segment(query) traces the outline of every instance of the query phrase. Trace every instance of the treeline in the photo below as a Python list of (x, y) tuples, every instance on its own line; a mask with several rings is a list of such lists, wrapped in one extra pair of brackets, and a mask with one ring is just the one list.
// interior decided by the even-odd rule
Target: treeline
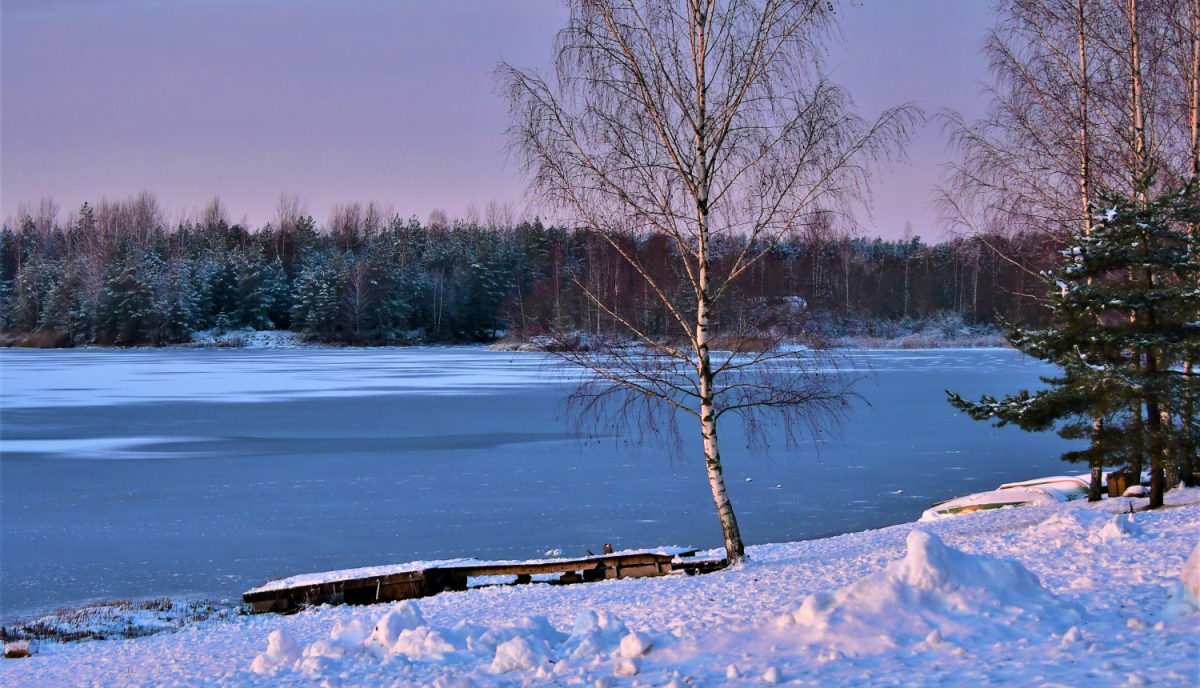
[[(483, 225), (434, 214), (429, 222), (387, 214), (371, 203), (338, 206), (323, 227), (292, 205), (268, 224), (254, 230), (233, 222), (216, 199), (195, 218), (170, 223), (152, 195), (144, 194), (123, 201), (86, 204), (64, 219), (50, 202), (23, 212), (0, 231), (0, 325), (8, 342), (34, 346), (113, 345), (160, 345), (190, 341), (191, 333), (213, 329), (293, 330), (319, 341), (353, 343), (488, 342), (504, 335), (530, 339), (551, 330), (573, 330), (583, 334), (616, 331), (613, 314), (629, 319), (648, 333), (669, 335), (670, 321), (661, 302), (611, 245), (592, 232), (547, 226), (538, 221)], [(1039, 292), (1038, 259), (1052, 253), (1035, 236), (961, 238), (931, 245), (914, 238), (895, 241), (830, 236), (812, 232), (783, 241), (735, 285), (715, 330), (743, 328), (747, 321), (796, 332), (879, 334), (892, 324), (953, 312), (968, 324), (990, 324), (998, 318), (1034, 323), (1042, 310), (1030, 294)], [(621, 249), (636, 254), (644, 265), (669, 267), (673, 246), (660, 236), (632, 239)], [(728, 245), (718, 255), (733, 256), (744, 246)]]

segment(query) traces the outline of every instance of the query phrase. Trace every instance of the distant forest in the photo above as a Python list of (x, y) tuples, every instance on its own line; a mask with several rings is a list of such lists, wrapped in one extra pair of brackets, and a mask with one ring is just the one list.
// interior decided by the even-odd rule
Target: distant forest
[[(611, 319), (584, 294), (587, 290), (649, 334), (670, 336), (668, 315), (614, 247), (594, 233), (531, 221), (500, 223), (456, 220), (435, 212), (428, 222), (388, 215), (374, 205), (349, 204), (336, 207), (324, 227), (298, 211), (299, 203), (283, 203), (275, 221), (254, 230), (233, 222), (216, 199), (195, 218), (170, 224), (153, 196), (144, 194), (123, 201), (86, 204), (64, 219), (49, 201), (23, 212), (0, 232), (0, 325), (5, 343), (28, 346), (157, 345), (188, 342), (197, 330), (291, 330), (317, 341), (354, 344), (489, 342), (503, 336), (525, 341), (553, 330), (593, 334), (617, 331)], [(751, 322), (795, 335), (892, 337), (915, 321), (941, 318), (971, 326), (1007, 321), (1033, 323), (1043, 316), (1039, 271), (1054, 261), (1054, 249), (1042, 235), (978, 236), (928, 244), (915, 237), (893, 241), (836, 235), (819, 222), (779, 243), (730, 294), (715, 333)], [(620, 249), (635, 254), (646, 265), (671, 266), (671, 243), (660, 236), (631, 237)], [(721, 246), (717, 257), (735, 255), (743, 245)]]

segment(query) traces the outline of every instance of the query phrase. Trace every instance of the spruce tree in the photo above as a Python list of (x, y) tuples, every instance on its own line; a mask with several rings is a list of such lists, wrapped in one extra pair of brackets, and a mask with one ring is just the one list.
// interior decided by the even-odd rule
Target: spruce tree
[(153, 313), (153, 290), (136, 263), (131, 263), (107, 281), (102, 295), (101, 308), (102, 343), (110, 343), (122, 346), (132, 346), (140, 343), (143, 335), (147, 317)]
[(999, 426), (1010, 422), (1032, 432), (1058, 428), (1063, 437), (1092, 439), (1091, 450), (1064, 454), (1064, 460), (1087, 460), (1093, 466), (1092, 496), (1096, 498), (1100, 466), (1123, 462), (1139, 474), (1147, 457), (1151, 468), (1151, 509), (1162, 505), (1167, 463), (1182, 462), (1180, 473), (1189, 478), (1194, 458), (1172, 449), (1195, 447), (1195, 430), (1183, 411), (1193, 393), (1180, 364), (1200, 346), (1200, 328), (1196, 321), (1200, 306), (1200, 257), (1188, 228), (1200, 219), (1197, 180), (1151, 197), (1152, 174), (1139, 178), (1134, 199), (1112, 194), (1100, 196), (1091, 234), (1075, 236), (1064, 249), (1055, 268), (1042, 276), (1048, 287), (1049, 324), (1043, 327), (1008, 326), (1008, 339), (1019, 351), (1061, 367), (1062, 375), (1042, 379), (1050, 388), (1032, 394), (1026, 390), (1000, 400), (986, 396), (974, 404), (949, 391), (950, 402), (977, 420), (996, 420)]

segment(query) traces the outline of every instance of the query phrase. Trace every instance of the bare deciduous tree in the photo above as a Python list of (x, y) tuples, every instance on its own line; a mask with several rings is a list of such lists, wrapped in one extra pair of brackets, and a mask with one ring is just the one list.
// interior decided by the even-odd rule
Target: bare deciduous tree
[(996, 0), (997, 23), (983, 46), (991, 74), (989, 113), (972, 123), (953, 112), (941, 113), (960, 158), (950, 166), (939, 200), (944, 224), (976, 234), (1021, 231), (1041, 232), (1056, 241), (1088, 229), (1088, 206), (1100, 190), (1134, 194), (1134, 181), (1153, 165), (1160, 185), (1170, 186), (1189, 176), (1191, 160), (1185, 93), (1192, 60), (1190, 0)]
[[(828, 82), (822, 68), (823, 43), (835, 28), (836, 4), (825, 0), (570, 0), (568, 25), (555, 38), (553, 71), (547, 75), (502, 64), (497, 75), (512, 110), (511, 144), (531, 179), (531, 193), (551, 212), (602, 237), (637, 273), (664, 308), (677, 337), (652, 337), (609, 296), (576, 281), (614, 333), (592, 336), (587, 347), (559, 351), (564, 360), (586, 370), (586, 381), (572, 397), (580, 416), (634, 422), (643, 430), (673, 430), (679, 412), (699, 421), (708, 476), (731, 563), (744, 557), (744, 546), (724, 483), (717, 424), (726, 413), (740, 416), (752, 437), (763, 430), (768, 417), (793, 438), (799, 431), (819, 432), (840, 417), (849, 398), (848, 380), (823, 370), (821, 354), (784, 351), (769, 334), (770, 307), (741, 327), (721, 319), (734, 285), (786, 236), (826, 212), (848, 215), (852, 203), (865, 197), (872, 164), (896, 154), (922, 113), (911, 105), (888, 110), (874, 123), (855, 115), (848, 93)], [(638, 244), (649, 236), (668, 238), (666, 261), (647, 261)], [(713, 355), (713, 339), (720, 334), (730, 354)]]

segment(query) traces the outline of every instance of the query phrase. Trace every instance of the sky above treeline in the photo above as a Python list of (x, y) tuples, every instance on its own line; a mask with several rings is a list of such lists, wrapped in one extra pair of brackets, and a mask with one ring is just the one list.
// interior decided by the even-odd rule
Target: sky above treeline
[[(0, 7), (0, 85), (0, 216), (13, 217), (20, 203), (50, 197), (66, 210), (103, 197), (118, 199), (143, 190), (154, 192), (173, 218), (194, 211), (218, 195), (236, 219), (257, 227), (271, 220), (281, 191), (297, 195), (320, 223), (335, 203), (375, 200), (405, 216), (425, 218), (435, 208), (460, 217), (471, 203), (482, 210), (492, 198), (532, 213), (523, 198), (524, 179), (504, 150), (507, 107), (496, 91), (491, 73), (501, 59), (523, 68), (546, 65), (554, 33), (564, 25), (566, 11), (555, 0), (6, 0)], [(973, 117), (983, 113), (986, 65), (978, 52), (990, 21), (988, 0), (866, 0), (845, 7), (840, 41), (830, 51), (833, 80), (849, 89), (863, 114), (872, 117), (888, 106), (916, 100), (930, 113), (949, 107)], [(931, 202), (948, 154), (941, 128), (934, 122), (921, 131), (909, 150), (910, 160), (878, 178), (872, 212), (859, 220), (863, 234), (900, 237), (907, 221), (927, 240), (940, 236)]]

